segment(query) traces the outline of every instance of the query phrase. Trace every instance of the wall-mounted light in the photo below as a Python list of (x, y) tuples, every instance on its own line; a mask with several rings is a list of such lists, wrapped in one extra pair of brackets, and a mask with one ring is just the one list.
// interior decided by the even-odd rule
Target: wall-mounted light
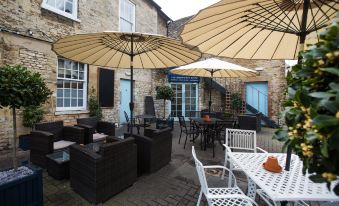
[(254, 70), (259, 72), (264, 70), (264, 68), (260, 67), (256, 68), (254, 68), (256, 69)]
[(30, 36), (34, 35), (33, 34), (33, 31), (29, 29), (27, 30), (29, 31), (27, 31)]
[(129, 72), (125, 72), (126, 77), (127, 76), (131, 76), (131, 73)]

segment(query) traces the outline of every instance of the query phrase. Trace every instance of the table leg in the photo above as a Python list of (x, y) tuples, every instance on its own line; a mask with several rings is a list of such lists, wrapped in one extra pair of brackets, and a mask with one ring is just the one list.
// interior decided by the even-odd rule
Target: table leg
[(252, 178), (247, 177), (248, 183), (248, 187), (247, 196), (254, 200), (255, 200), (256, 192), (256, 186), (255, 182), (250, 179)]

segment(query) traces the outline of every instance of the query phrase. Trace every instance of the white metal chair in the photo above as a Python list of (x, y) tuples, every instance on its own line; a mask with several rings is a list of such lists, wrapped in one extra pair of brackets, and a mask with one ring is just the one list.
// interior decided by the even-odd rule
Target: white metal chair
[(230, 170), (240, 170), (239, 166), (236, 165), (231, 162), (227, 154), (231, 151), (237, 151), (237, 150), (242, 152), (246, 151), (250, 152), (255, 153), (258, 151), (266, 153), (268, 152), (263, 149), (257, 146), (256, 137), (256, 131), (252, 130), (248, 130), (232, 129), (226, 128), (225, 141), (224, 147), (226, 148), (225, 151), (225, 161), (224, 165), (226, 168), (228, 160), (230, 163)]
[[(248, 206), (257, 205), (253, 200), (245, 195), (237, 185), (236, 180), (232, 172), (228, 169), (223, 166), (215, 165), (207, 166), (203, 166), (203, 164), (197, 159), (195, 151), (194, 146), (192, 146), (192, 154), (195, 161), (196, 168), (201, 186), (201, 190), (198, 199), (197, 206), (199, 206), (203, 193), (207, 200), (208, 206), (217, 206), (221, 205), (226, 206)], [(205, 169), (222, 169), (228, 171), (230, 176), (232, 175), (234, 177), (230, 187), (222, 188), (209, 188), (207, 182), (205, 174)]]

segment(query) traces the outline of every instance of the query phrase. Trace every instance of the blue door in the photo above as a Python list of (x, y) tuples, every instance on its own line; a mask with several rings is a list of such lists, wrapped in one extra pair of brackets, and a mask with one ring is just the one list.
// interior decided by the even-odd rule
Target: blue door
[(266, 82), (250, 82), (246, 83), (246, 102), (250, 105), (256, 109), (260, 112), (267, 116), (268, 116), (268, 83)]
[(122, 79), (120, 81), (120, 123), (125, 123), (126, 121), (124, 113), (125, 110), (129, 117), (130, 115), (130, 110), (129, 106), (130, 100), (130, 80), (126, 80)]

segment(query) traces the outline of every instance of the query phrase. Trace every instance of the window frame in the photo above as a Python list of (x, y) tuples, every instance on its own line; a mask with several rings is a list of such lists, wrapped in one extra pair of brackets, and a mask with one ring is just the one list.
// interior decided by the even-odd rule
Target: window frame
[(47, 0), (43, 0), (41, 4), (41, 6), (42, 8), (50, 11), (59, 15), (66, 17), (75, 21), (80, 22), (80, 21), (77, 16), (78, 14), (78, 0), (72, 0), (73, 2), (73, 13), (71, 14), (56, 8), (47, 4)]
[[(118, 20), (119, 26), (119, 31), (122, 32), (126, 32), (121, 30), (121, 19), (122, 19), (127, 22), (132, 23), (133, 27), (132, 25), (132, 32), (135, 32), (136, 24), (136, 5), (134, 1), (128, 0), (119, 0), (119, 22)], [(121, 9), (122, 1), (127, 1), (131, 3), (134, 7), (133, 8), (133, 22), (129, 22), (127, 19), (123, 18), (121, 14), (122, 14)]]
[[(56, 112), (73, 111), (86, 111), (87, 109), (87, 99), (88, 81), (88, 64), (85, 64), (67, 59), (66, 58), (58, 57), (57, 60), (57, 64), (56, 81), (60, 80), (74, 82), (83, 82), (83, 106), (81, 107), (58, 107), (57, 104), (57, 98), (58, 100), (57, 91), (57, 82), (56, 83), (56, 93), (55, 98), (56, 96), (55, 106), (55, 110)], [(83, 64), (84, 66), (84, 80), (64, 78), (60, 78), (59, 75), (59, 59), (65, 60), (68, 61), (75, 62), (79, 64)]]

